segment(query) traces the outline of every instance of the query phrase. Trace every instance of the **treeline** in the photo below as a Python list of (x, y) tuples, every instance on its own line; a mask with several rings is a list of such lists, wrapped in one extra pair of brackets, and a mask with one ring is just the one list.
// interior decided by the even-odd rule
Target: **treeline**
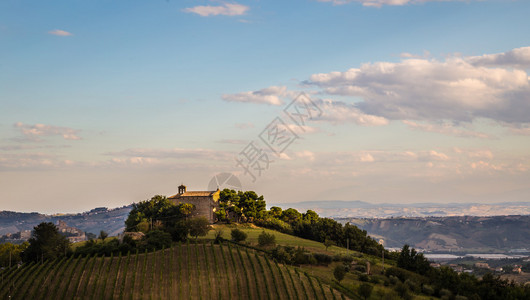
[[(386, 271), (386, 275), (390, 278), (396, 278), (396, 289), (402, 297), (407, 298), (410, 292), (418, 293), (421, 292), (427, 295), (439, 297), (443, 299), (467, 299), (472, 300), (521, 299), (530, 299), (530, 286), (526, 285), (518, 284), (512, 281), (504, 280), (498, 276), (488, 273), (481, 278), (475, 276), (467, 273), (459, 273), (448, 267), (435, 268), (430, 266), (429, 262), (421, 253), (417, 253), (414, 249), (410, 249), (409, 245), (404, 245), (397, 259), (397, 267), (402, 269), (391, 268)], [(403, 271), (408, 270), (413, 272)]]
[(244, 192), (225, 189), (220, 193), (219, 204), (221, 208), (218, 213), (219, 220), (228, 222), (232, 221), (239, 222), (251, 222), (259, 226), (279, 231), (288, 234), (324, 243), (328, 245), (336, 245), (342, 247), (349, 247), (349, 249), (369, 254), (380, 255), (384, 248), (373, 239), (367, 235), (366, 231), (350, 224), (343, 225), (332, 219), (328, 218), (321, 218), (316, 212), (309, 210), (304, 213), (300, 213), (295, 209), (291, 208), (283, 210), (279, 207), (273, 206), (270, 210), (266, 211), (266, 204), (262, 196), (258, 196), (255, 192), (250, 191)]

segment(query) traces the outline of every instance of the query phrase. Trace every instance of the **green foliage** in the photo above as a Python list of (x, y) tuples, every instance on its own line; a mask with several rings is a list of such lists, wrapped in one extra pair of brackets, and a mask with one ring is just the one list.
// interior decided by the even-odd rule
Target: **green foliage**
[(45, 223), (43, 222), (36, 226), (32, 232), (32, 236), (29, 240), (29, 246), (24, 251), (22, 255), (23, 260), (27, 262), (28, 261), (51, 260), (66, 255), (69, 250), (69, 243), (68, 239), (59, 233), (56, 226), (54, 224), (49, 222)]
[(223, 217), (223, 213), (219, 213), (217, 217), (226, 218), (221, 221), (232, 219), (237, 222), (253, 222), (264, 217), (266, 209), (266, 205), (263, 196), (258, 196), (255, 192), (251, 191), (242, 192), (228, 189), (225, 189), (220, 192), (220, 198), (218, 202), (221, 210), (225, 212)]
[(178, 222), (184, 219), (194, 211), (194, 206), (190, 204), (175, 204), (164, 196), (157, 195), (148, 200), (132, 204), (132, 208), (125, 222), (126, 227), (125, 231), (129, 232), (134, 231), (140, 231), (146, 233), (156, 225), (157, 229), (171, 228)]
[(161, 249), (166, 248), (171, 246), (171, 240), (172, 242), (171, 236), (169, 233), (162, 231), (158, 230), (155, 230), (148, 232), (145, 237), (142, 241), (140, 245), (140, 249), (145, 249), (149, 250), (154, 249)]
[(365, 299), (368, 299), (372, 293), (373, 287), (371, 284), (367, 283), (362, 283), (359, 287), (359, 295)]
[(325, 239), (324, 244), (324, 245), (326, 248), (327, 251), (329, 247), (335, 244), (334, 243), (333, 241), (329, 239)]
[(25, 249), (29, 246), (29, 243), (25, 242), (23, 244), (17, 245), (10, 243), (6, 243), (0, 244), (0, 267), (4, 267), (4, 268), (12, 266), (22, 261), (22, 254)]
[(347, 272), (346, 267), (343, 265), (338, 265), (334, 268), (333, 273), (333, 274), (336, 280), (339, 282), (343, 280)]
[(424, 257), (422, 253), (417, 253), (415, 249), (409, 249), (409, 245), (404, 245), (398, 257), (397, 262), (397, 266), (401, 268), (419, 273), (423, 275), (429, 271), (430, 267), (428, 260)]
[(189, 234), (197, 239), (199, 235), (200, 236), (205, 236), (211, 228), (209, 225), (209, 221), (204, 217), (197, 217), (190, 219), (188, 222), (189, 230)]
[(108, 233), (103, 230), (101, 230), (99, 235), (98, 238), (99, 239), (101, 239), (103, 241), (108, 237)]
[(237, 242), (241, 242), (246, 240), (247, 238), (247, 234), (243, 231), (239, 229), (236, 228), (231, 230), (231, 237), (233, 241)]
[(276, 243), (276, 237), (272, 234), (266, 233), (268, 232), (263, 231), (258, 237), (258, 242), (259, 246), (263, 247), (268, 246), (274, 246)]

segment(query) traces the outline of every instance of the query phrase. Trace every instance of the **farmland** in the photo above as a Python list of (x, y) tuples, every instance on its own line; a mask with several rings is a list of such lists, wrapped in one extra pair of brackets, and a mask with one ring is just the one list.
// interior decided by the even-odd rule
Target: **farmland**
[(131, 253), (122, 256), (100, 257), (92, 256), (63, 258), (57, 261), (48, 261), (5, 269), (1, 273), (0, 298), (23, 299), (251, 299), (340, 299), (344, 297), (341, 293), (324, 284), (318, 279), (299, 269), (279, 264), (269, 259), (260, 252), (228, 243), (221, 244), (201, 243), (175, 244), (169, 249), (146, 253)]

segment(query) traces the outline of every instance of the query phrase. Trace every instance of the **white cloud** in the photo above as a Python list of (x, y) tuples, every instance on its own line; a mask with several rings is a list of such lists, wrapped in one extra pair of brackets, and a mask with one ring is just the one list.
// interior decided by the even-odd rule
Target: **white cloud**
[(384, 62), (369, 63), (343, 72), (331, 72), (312, 75), (306, 83), (320, 87), (328, 94), (359, 97), (363, 100), (355, 105), (362, 113), (391, 119), (410, 120), (426, 120), (431, 121), (450, 120), (455, 122), (470, 121), (479, 118), (487, 118), (506, 123), (523, 123), (530, 122), (530, 83), (528, 74), (522, 70), (481, 66), (467, 61), (472, 58), (451, 57), (443, 61), (420, 59), (405, 59), (398, 63)]
[(486, 54), (481, 56), (477, 56), (469, 57), (465, 60), (476, 66), (505, 66), (523, 69), (530, 68), (530, 47), (520, 47), (504, 53), (490, 54)]
[(40, 137), (45, 136), (60, 136), (67, 140), (78, 140), (82, 139), (78, 135), (79, 130), (74, 129), (66, 127), (61, 127), (49, 125), (41, 124), (30, 125), (19, 122), (14, 124), (15, 128), (19, 129), (24, 136), (23, 141), (43, 141)]
[(221, 15), (230, 16), (238, 16), (246, 14), (250, 7), (235, 3), (223, 3), (222, 5), (216, 6), (209, 6), (211, 5), (203, 6), (197, 6), (183, 9), (183, 11), (189, 13), (194, 13), (204, 17)]
[(341, 123), (352, 122), (364, 126), (379, 126), (386, 125), (390, 122), (386, 118), (374, 115), (366, 114), (359, 110), (355, 105), (346, 103), (341, 101), (337, 101), (327, 99), (323, 100), (316, 100), (315, 103), (319, 106), (323, 113), (319, 120), (328, 121), (334, 123)]
[(280, 99), (283, 97), (288, 97), (290, 94), (285, 86), (272, 86), (257, 91), (253, 91), (243, 92), (235, 94), (226, 94), (222, 96), (223, 100), (230, 102), (253, 103), (274, 105), (279, 106), (285, 103)]
[(73, 34), (69, 32), (63, 30), (57, 29), (49, 31), (48, 30), (48, 34), (59, 36), (72, 36)]
[(303, 151), (297, 152), (296, 151), (295, 155), (300, 158), (306, 159), (310, 161), (314, 161), (315, 159), (315, 154), (313, 152), (306, 150)]
[(489, 134), (468, 130), (455, 128), (452, 124), (447, 123), (437, 124), (421, 124), (413, 121), (403, 120), (402, 122), (407, 125), (411, 129), (438, 133), (446, 135), (461, 137), (489, 138), (491, 138)]
[[(417, 4), (429, 2), (452, 1), (450, 0), (317, 0), (320, 2), (330, 2), (336, 5), (341, 5), (350, 3), (355, 2), (360, 3), (364, 6), (380, 7), (384, 5), (395, 6), (400, 6), (410, 4)], [(454, 1), (467, 1), (465, 0), (451, 0)]]

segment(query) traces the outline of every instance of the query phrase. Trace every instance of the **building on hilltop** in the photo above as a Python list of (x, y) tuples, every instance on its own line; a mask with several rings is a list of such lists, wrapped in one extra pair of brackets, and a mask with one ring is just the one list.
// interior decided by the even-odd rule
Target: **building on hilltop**
[(64, 221), (60, 220), (58, 220), (57, 224), (57, 228), (59, 232), (67, 237), (69, 241), (73, 243), (87, 240), (85, 233), (85, 232), (80, 229), (73, 227), (69, 227)]
[(195, 205), (195, 210), (191, 216), (197, 216), (206, 217), (210, 223), (214, 223), (216, 221), (215, 216), (215, 212), (219, 207), (218, 201), (220, 196), (220, 190), (218, 189), (215, 191), (187, 191), (186, 186), (181, 184), (178, 188), (178, 194), (168, 197), (168, 199), (172, 201), (176, 204), (183, 203), (187, 203)]

